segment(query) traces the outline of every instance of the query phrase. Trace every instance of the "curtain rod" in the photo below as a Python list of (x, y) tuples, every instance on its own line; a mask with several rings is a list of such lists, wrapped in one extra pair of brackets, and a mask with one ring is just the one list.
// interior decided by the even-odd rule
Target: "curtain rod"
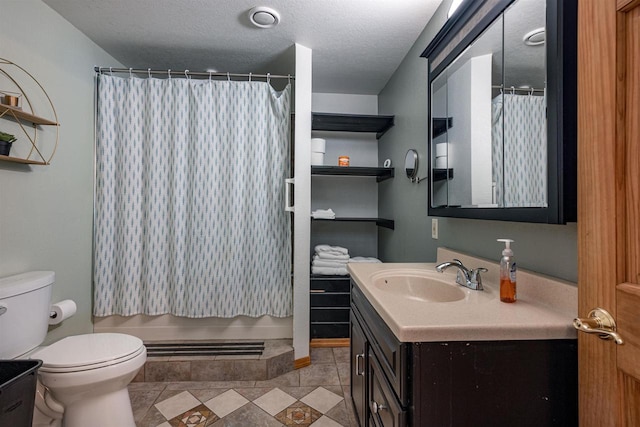
[(280, 79), (287, 79), (292, 80), (296, 77), (292, 75), (255, 74), (251, 73), (247, 74), (239, 73), (217, 72), (197, 71), (197, 72), (186, 70), (178, 71), (164, 70), (141, 69), (106, 67), (101, 67), (95, 66), (94, 71), (101, 74), (112, 73), (149, 74), (162, 74), (172, 76), (179, 76), (218, 77), (253, 78)]
[(528, 93), (535, 92), (545, 92), (545, 89), (525, 88), (517, 88), (513, 86), (507, 87), (501, 86), (503, 85), (494, 85), (493, 84), (492, 89), (500, 89), (505, 91), (518, 92), (524, 92)]

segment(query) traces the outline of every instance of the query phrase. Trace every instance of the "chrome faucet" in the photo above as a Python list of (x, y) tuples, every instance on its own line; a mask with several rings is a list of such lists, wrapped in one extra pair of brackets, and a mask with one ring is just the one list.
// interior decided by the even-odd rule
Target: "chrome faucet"
[(487, 269), (482, 267), (470, 270), (465, 267), (459, 259), (455, 259), (452, 261), (444, 262), (436, 266), (436, 271), (443, 273), (448, 267), (455, 267), (459, 270), (457, 272), (456, 283), (473, 290), (483, 290), (481, 272), (487, 272)]

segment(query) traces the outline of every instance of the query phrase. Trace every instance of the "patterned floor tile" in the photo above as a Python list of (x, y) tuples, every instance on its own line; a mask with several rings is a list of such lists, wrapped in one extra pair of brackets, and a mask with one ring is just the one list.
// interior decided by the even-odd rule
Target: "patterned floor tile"
[(249, 403), (236, 411), (213, 424), (212, 427), (254, 427), (258, 426), (263, 427), (282, 427), (282, 424), (272, 416), (268, 414), (252, 403)]
[(339, 403), (339, 402), (344, 401), (342, 397), (322, 387), (319, 387), (313, 391), (306, 396), (299, 400), (324, 414)]
[(276, 388), (263, 395), (254, 401), (255, 404), (266, 412), (273, 416), (274, 416), (298, 400), (279, 389)]
[(313, 408), (299, 401), (290, 406), (274, 416), (280, 422), (286, 426), (308, 426), (319, 419), (323, 415)]
[(162, 401), (154, 405), (167, 419), (172, 419), (188, 410), (198, 406), (201, 402), (188, 392), (184, 391), (172, 397)]
[(349, 348), (328, 349), (312, 350), (312, 365), (265, 381), (189, 381), (132, 383), (129, 389), (137, 427), (280, 427), (284, 426), (339, 427), (352, 427), (357, 425), (350, 396), (349, 375)]
[(221, 419), (207, 407), (203, 404), (202, 404), (168, 421), (171, 427), (210, 427), (215, 422)]
[(221, 418), (222, 418), (240, 408), (250, 402), (247, 399), (234, 390), (229, 390), (205, 402), (205, 405), (210, 408)]
[(345, 427), (343, 426), (337, 422), (326, 416), (322, 416), (318, 421), (313, 424), (313, 427)]

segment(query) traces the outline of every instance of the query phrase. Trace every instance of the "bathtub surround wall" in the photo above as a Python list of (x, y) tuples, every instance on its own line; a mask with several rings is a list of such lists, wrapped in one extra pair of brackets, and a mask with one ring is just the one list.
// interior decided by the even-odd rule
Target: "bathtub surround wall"
[(30, 72), (45, 88), (56, 108), (60, 124), (58, 149), (50, 166), (31, 166), (0, 162), (0, 265), (0, 277), (35, 270), (53, 270), (56, 274), (52, 300), (56, 301), (71, 298), (79, 305), (76, 315), (51, 329), (47, 337), (47, 344), (67, 335), (91, 332), (91, 249), (94, 157), (93, 152), (94, 126), (94, 65), (105, 63), (120, 67), (118, 62), (55, 12), (39, 0), (3, 0), (0, 7), (3, 23), (0, 27), (0, 56), (16, 63)]
[[(381, 229), (379, 233), (379, 257), (388, 262), (432, 261), (436, 259), (437, 246), (444, 246), (490, 259), (499, 260), (501, 248), (495, 238), (506, 237), (515, 240), (514, 248), (518, 255), (518, 262), (523, 268), (561, 278), (573, 282), (577, 282), (577, 228), (575, 223), (564, 225), (553, 225), (447, 218), (439, 218), (439, 240), (431, 239), (431, 218), (427, 214), (427, 192), (429, 184), (426, 180), (418, 184), (412, 184), (407, 180), (395, 179), (383, 186), (379, 186), (379, 216), (395, 218), (395, 231)], [(395, 114), (396, 125), (383, 136), (379, 143), (379, 158), (391, 158), (396, 165), (401, 164), (408, 149), (417, 148), (419, 155), (421, 174), (426, 174), (428, 123), (428, 84), (427, 61), (420, 54), (444, 24), (451, 1), (445, 0), (437, 11), (379, 96), (378, 105), (380, 114)]]

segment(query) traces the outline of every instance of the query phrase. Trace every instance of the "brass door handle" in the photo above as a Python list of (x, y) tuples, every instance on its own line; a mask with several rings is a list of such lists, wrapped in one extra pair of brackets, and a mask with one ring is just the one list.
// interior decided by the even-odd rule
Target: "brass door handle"
[(600, 338), (606, 340), (613, 339), (616, 344), (620, 345), (624, 343), (623, 339), (621, 337), (616, 331), (616, 324), (614, 318), (605, 310), (601, 308), (596, 308), (589, 313), (588, 318), (574, 318), (573, 325), (576, 330), (593, 334), (598, 334)]

